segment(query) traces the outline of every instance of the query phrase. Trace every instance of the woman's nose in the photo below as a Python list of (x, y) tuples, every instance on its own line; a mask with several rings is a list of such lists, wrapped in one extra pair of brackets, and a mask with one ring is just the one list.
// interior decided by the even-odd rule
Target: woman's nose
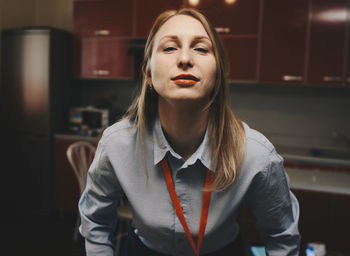
[(193, 67), (193, 61), (190, 53), (189, 50), (185, 49), (183, 49), (182, 51), (181, 49), (180, 55), (179, 53), (177, 64), (179, 68), (186, 69), (192, 67)]

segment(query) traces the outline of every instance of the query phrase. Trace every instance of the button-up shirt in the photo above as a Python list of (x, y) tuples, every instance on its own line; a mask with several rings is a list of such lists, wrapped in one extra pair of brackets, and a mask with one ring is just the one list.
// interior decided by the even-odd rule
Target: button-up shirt
[[(97, 255), (112, 256), (114, 247), (111, 238), (117, 223), (117, 206), (122, 196), (126, 196), (132, 207), (133, 213), (133, 225), (135, 232), (146, 246), (156, 251), (170, 255), (193, 255), (193, 251), (185, 232), (177, 216), (169, 194), (161, 164), (162, 158), (167, 157), (172, 173), (173, 182), (189, 229), (196, 241), (198, 235), (206, 170), (215, 171), (216, 164), (211, 161), (208, 128), (201, 144), (193, 155), (185, 161), (182, 157), (173, 150), (164, 136), (158, 117), (154, 123), (152, 131), (139, 141), (137, 139), (137, 129), (130, 120), (122, 120), (106, 129), (98, 145), (95, 157), (89, 169), (86, 188), (80, 199), (79, 206), (81, 217), (80, 233), (85, 237), (87, 256)], [(288, 178), (283, 167), (283, 160), (269, 141), (260, 133), (252, 129), (244, 123), (246, 136), (245, 157), (235, 182), (225, 190), (218, 192), (212, 192), (205, 234), (200, 251), (202, 255), (218, 250), (233, 241), (240, 231), (236, 219), (242, 203), (246, 202), (256, 218), (256, 225), (260, 232), (268, 255), (275, 256), (299, 255), (299, 237), (298, 226), (299, 209), (297, 200), (290, 190)]]

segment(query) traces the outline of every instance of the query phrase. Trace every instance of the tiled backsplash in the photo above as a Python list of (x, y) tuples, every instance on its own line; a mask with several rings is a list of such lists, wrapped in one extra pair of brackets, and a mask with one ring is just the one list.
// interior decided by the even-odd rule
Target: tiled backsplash
[(231, 86), (231, 105), (234, 111), (242, 120), (247, 122), (251, 127), (257, 129), (270, 139), (276, 145), (284, 145), (309, 148), (316, 147), (330, 147), (343, 148), (350, 147), (347, 143), (340, 139), (334, 138), (334, 132), (345, 135), (350, 138), (350, 88), (313, 87), (276, 85), (247, 84)]

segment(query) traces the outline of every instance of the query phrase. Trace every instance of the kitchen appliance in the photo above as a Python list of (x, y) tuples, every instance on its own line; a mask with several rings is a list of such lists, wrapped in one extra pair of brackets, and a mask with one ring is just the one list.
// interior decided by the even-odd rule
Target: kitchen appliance
[(36, 215), (46, 215), (52, 210), (53, 202), (53, 170), (52, 166), (53, 150), (53, 137), (54, 133), (64, 132), (67, 128), (67, 112), (71, 104), (72, 72), (72, 35), (68, 32), (48, 27), (28, 27), (21, 29), (13, 29), (3, 30), (1, 34), (1, 84), (0, 88), (1, 142), (5, 154), (1, 154), (2, 189), (7, 192), (2, 193), (6, 209), (11, 209), (11, 213), (17, 212)]
[(109, 123), (109, 109), (100, 109), (89, 106), (87, 107), (75, 108), (69, 108), (69, 130), (74, 133), (84, 136), (96, 136), (100, 134), (103, 129), (107, 127)]

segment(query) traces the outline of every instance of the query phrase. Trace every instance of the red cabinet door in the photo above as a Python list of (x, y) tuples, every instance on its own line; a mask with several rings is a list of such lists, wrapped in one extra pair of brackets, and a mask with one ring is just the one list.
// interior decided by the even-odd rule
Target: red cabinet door
[(80, 61), (81, 65), (81, 77), (90, 78), (132, 78), (133, 74), (133, 57), (128, 54), (129, 38), (98, 37), (90, 37), (81, 39), (81, 57)]
[(136, 0), (135, 26), (135, 37), (147, 37), (153, 23), (159, 14), (164, 11), (170, 9), (178, 9), (182, 6), (183, 0), (166, 0), (168, 1), (160, 0)]
[(309, 1), (305, 0), (265, 0), (263, 8), (261, 44), (261, 52), (259, 66), (259, 81), (265, 83), (288, 83), (303, 84), (305, 76), (305, 58), (307, 27), (308, 17)]
[(227, 35), (258, 34), (259, 10), (259, 0), (219, 0), (221, 1), (213, 0), (203, 0), (197, 1), (185, 0), (185, 5), (188, 7), (194, 7), (200, 10), (208, 17), (212, 24), (216, 27), (218, 32)]
[(229, 80), (236, 81), (252, 81), (250, 82), (256, 81), (256, 74), (257, 52), (257, 37), (237, 37), (223, 36), (222, 39), (226, 55), (228, 76)]
[(310, 31), (309, 56), (309, 60), (307, 80), (307, 84), (324, 85), (340, 85), (344, 84), (344, 80), (343, 73), (346, 30), (348, 1), (346, 0), (312, 0)]
[(102, 0), (95, 0), (93, 1), (75, 1), (73, 6), (74, 6), (73, 12), (74, 18), (74, 32), (81, 36), (132, 36), (133, 8), (133, 1)]

